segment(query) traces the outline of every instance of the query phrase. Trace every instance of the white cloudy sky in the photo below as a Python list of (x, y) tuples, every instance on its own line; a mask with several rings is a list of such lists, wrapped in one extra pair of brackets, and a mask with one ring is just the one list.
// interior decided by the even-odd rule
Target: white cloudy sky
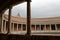
[[(53, 17), (60, 16), (60, 0), (32, 0), (31, 5), (31, 17), (34, 18), (40, 18)], [(12, 11), (12, 15), (16, 16), (19, 12), (20, 14), (20, 16), (25, 17), (26, 17), (26, 1), (25, 3), (19, 4), (13, 7)], [(4, 12), (7, 13), (9, 11)]]

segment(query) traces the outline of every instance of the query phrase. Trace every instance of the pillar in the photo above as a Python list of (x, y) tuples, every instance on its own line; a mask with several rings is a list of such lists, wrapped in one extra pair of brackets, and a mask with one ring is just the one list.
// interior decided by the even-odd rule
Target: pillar
[(55, 28), (57, 31), (57, 27), (55, 23)]
[(11, 31), (11, 11), (12, 7), (9, 7), (9, 11), (8, 18), (8, 32), (6, 33), (10, 33)]
[(45, 27), (45, 32), (46, 30), (46, 25), (44, 25)]
[(35, 32), (36, 30), (36, 23), (35, 25)]
[(31, 0), (27, 0), (27, 35), (30, 35), (31, 31), (30, 29), (31, 23), (30, 24), (31, 20), (30, 22), (31, 18), (31, 13), (30, 8), (31, 10), (30, 5)]
[(0, 32), (3, 33), (3, 18), (4, 12), (3, 10), (0, 14)]
[(51, 30), (51, 23), (50, 25), (50, 32)]

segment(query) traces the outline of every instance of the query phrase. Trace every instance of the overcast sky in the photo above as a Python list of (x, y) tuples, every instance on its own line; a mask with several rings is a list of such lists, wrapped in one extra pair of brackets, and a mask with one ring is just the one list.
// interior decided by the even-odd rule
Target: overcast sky
[[(40, 18), (53, 17), (60, 16), (60, 0), (32, 0), (31, 5), (31, 17), (34, 18)], [(19, 4), (13, 7), (12, 11), (12, 15), (16, 16), (19, 12), (20, 16), (25, 17), (26, 17), (26, 1), (25, 3)], [(7, 14), (8, 11), (4, 12)]]

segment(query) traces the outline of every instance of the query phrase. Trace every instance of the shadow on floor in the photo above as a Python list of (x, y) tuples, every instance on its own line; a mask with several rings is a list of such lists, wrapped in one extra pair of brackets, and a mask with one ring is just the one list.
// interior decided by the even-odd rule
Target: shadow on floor
[(28, 37), (31, 39), (27, 39), (27, 37), (23, 35), (17, 35), (9, 34), (11, 35), (4, 34), (0, 34), (0, 40), (60, 40), (60, 36), (36, 36), (36, 35)]

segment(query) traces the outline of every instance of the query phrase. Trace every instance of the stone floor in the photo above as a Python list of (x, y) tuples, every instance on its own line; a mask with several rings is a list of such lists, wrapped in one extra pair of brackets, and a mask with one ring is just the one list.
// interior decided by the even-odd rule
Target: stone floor
[(41, 36), (33, 35), (29, 37), (31, 39), (26, 39), (28, 38), (24, 35), (15, 35), (9, 34), (11, 35), (4, 34), (0, 34), (0, 40), (60, 40), (60, 36)]

